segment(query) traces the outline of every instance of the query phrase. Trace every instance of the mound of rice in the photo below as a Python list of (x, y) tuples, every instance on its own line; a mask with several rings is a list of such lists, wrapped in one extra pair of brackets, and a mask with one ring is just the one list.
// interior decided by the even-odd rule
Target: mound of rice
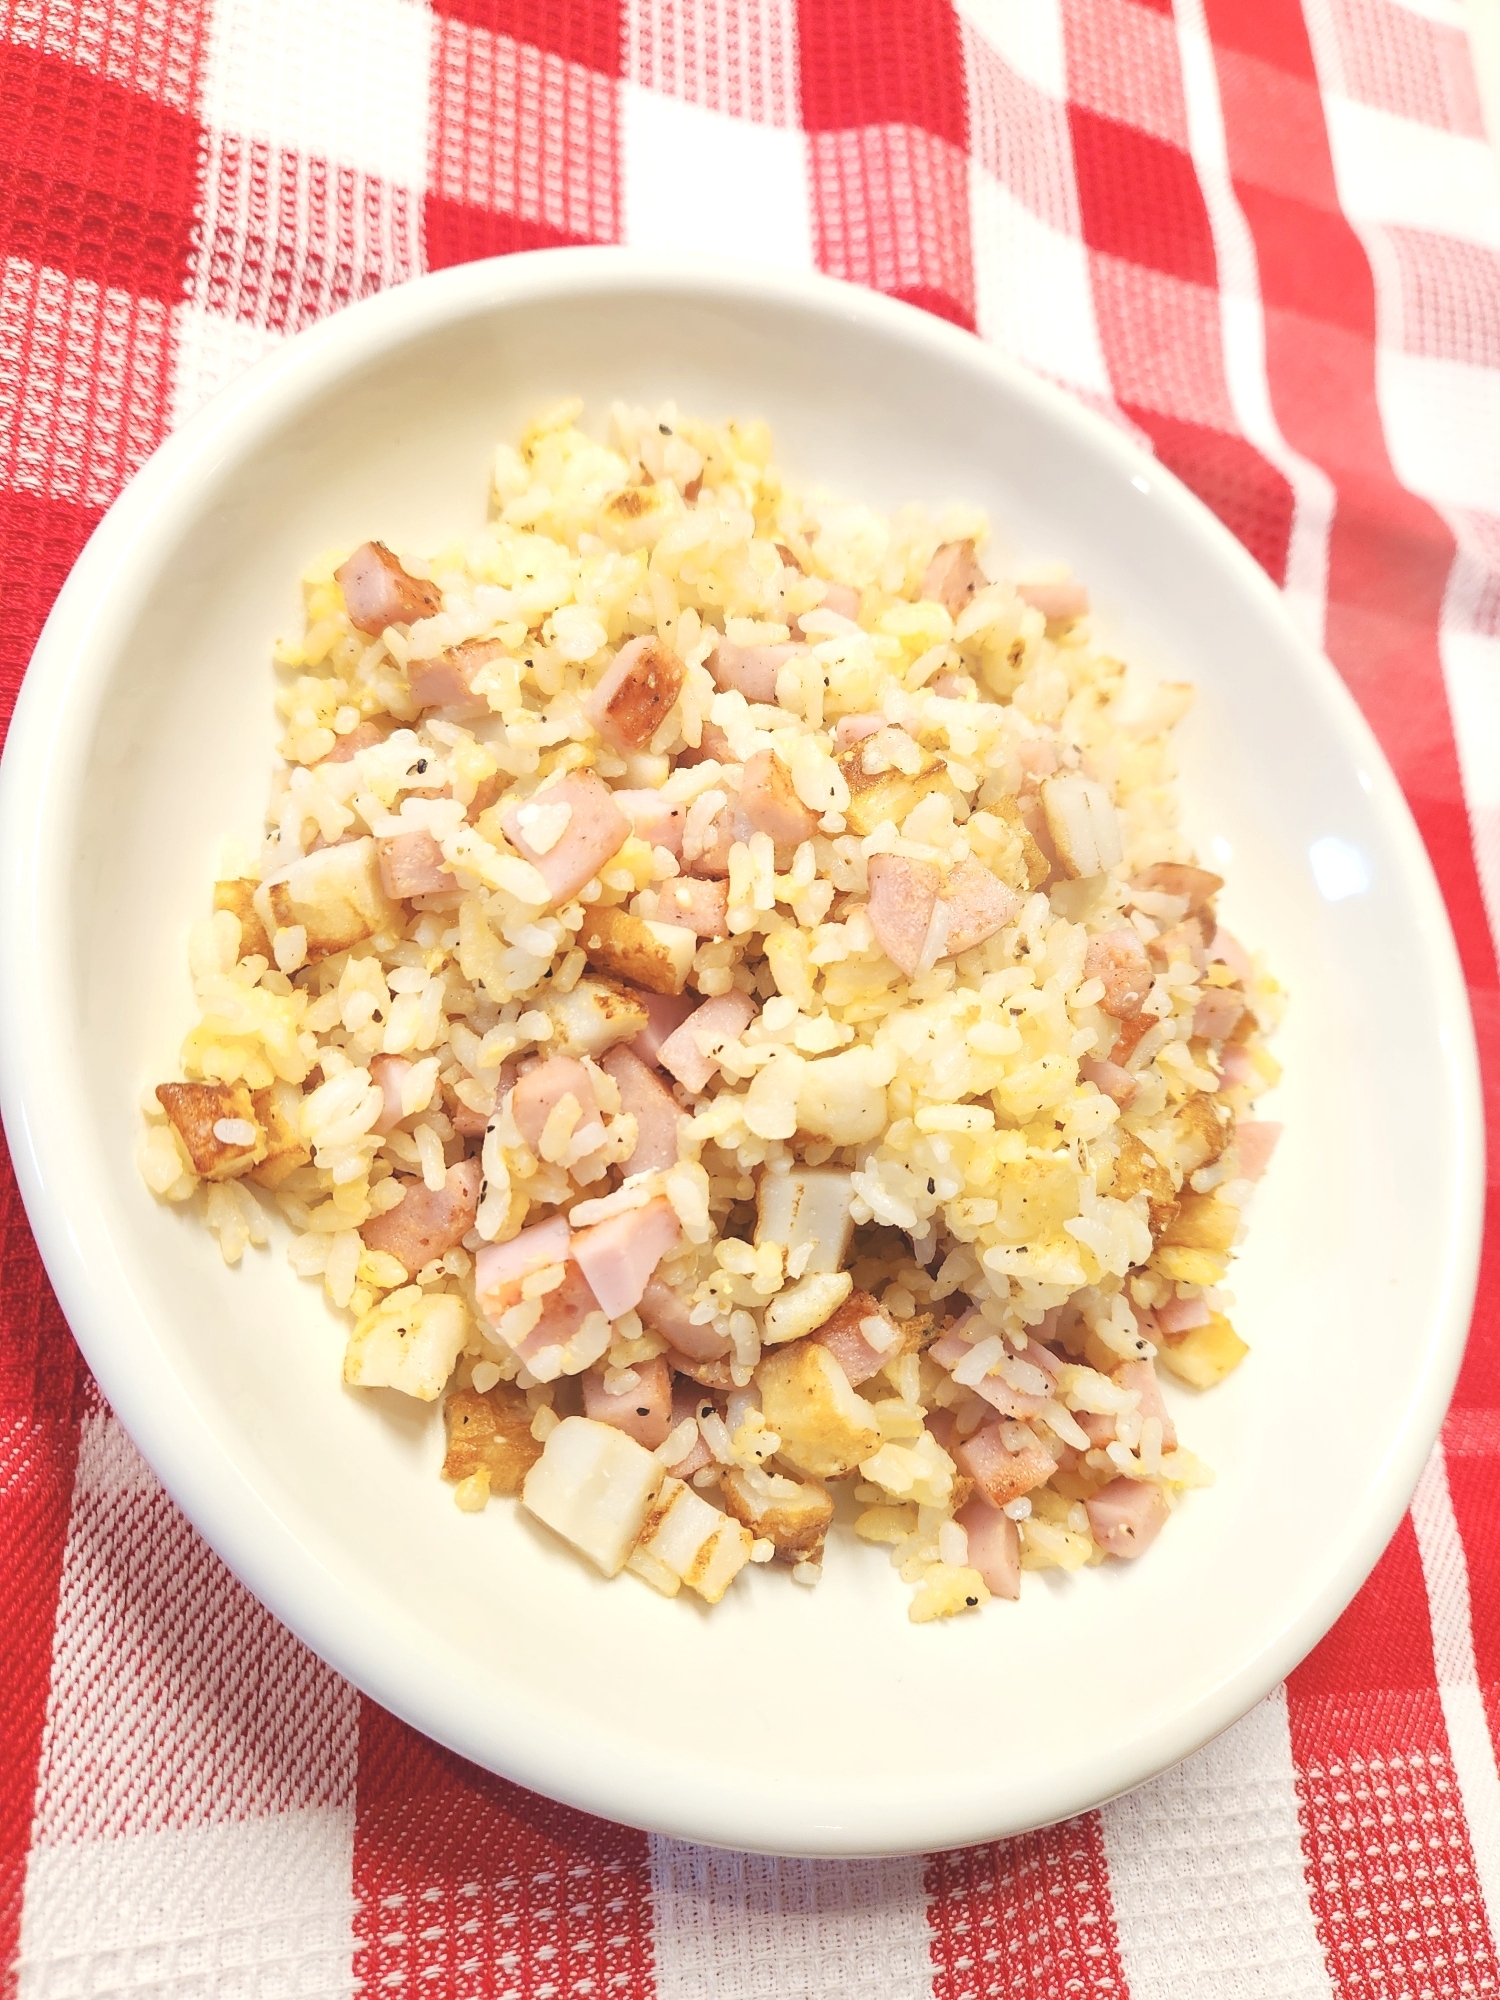
[(567, 402), (496, 454), (491, 520), (441, 551), (338, 550), (305, 573), (305, 631), (279, 646), (281, 754), (260, 851), (231, 851), (189, 948), (200, 1014), (181, 1050), (182, 1079), (147, 1093), (141, 1171), (160, 1199), (198, 1202), (228, 1264), (268, 1241), (268, 1209), (290, 1224), (289, 1262), (352, 1321), (343, 1379), (446, 1402), (446, 1472), (465, 1511), (511, 1493), (600, 1568), (717, 1601), (745, 1563), (778, 1560), (814, 1583), (835, 1514), (892, 1555), (922, 1621), (1018, 1595), (1022, 1571), (1137, 1557), (1206, 1469), (1178, 1439), (1157, 1373), (1204, 1390), (1244, 1357), (1224, 1282), (1246, 1204), (1278, 1130), (1246, 1116), (1279, 1071), (1264, 1045), (1280, 990), (1215, 918), (1219, 878), (1197, 865), (1176, 826), (1171, 735), (1192, 690), (1142, 681), (1092, 642), (1086, 594), (1061, 574), (1007, 578), (975, 512), (882, 514), (784, 484), (766, 427), (616, 407), (600, 444)]

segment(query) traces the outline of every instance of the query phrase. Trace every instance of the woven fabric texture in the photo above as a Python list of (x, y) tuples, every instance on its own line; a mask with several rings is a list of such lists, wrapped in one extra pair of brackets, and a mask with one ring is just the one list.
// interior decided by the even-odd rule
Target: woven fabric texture
[[(0, 0), (0, 723), (55, 592), (105, 506), (164, 435), (239, 370), (320, 316), (425, 269), (537, 246), (594, 241), (721, 250), (826, 272), (902, 297), (975, 331), (1131, 431), (1196, 490), (1263, 564), (1353, 688), (1397, 769), (1439, 872), (1461, 946), (1491, 1092), (1500, 1077), (1500, 173), (1482, 126), (1459, 0)], [(1287, 1685), (1220, 1741), (1137, 1794), (1053, 1830), (966, 1852), (882, 1863), (792, 1863), (710, 1852), (591, 1821), (474, 1770), (408, 1731), (319, 1664), (240, 1588), (177, 1513), (95, 1392), (50, 1294), (7, 1168), (0, 1180), (0, 1967), (33, 2000), (419, 1994), (449, 2000), (574, 2000), (1399, 2000), (1500, 1994), (1500, 1274), (1491, 1247), (1459, 1394), (1408, 1517), (1350, 1612)]]

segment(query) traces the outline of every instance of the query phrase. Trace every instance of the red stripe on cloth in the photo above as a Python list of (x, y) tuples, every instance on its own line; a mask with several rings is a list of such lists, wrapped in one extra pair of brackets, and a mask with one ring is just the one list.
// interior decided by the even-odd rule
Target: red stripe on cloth
[(919, 128), (961, 150), (967, 145), (967, 112), (959, 18), (949, 0), (903, 0), (900, 8), (872, 5), (869, 0), (797, 0), (802, 125), (811, 133), (869, 126), (901, 126)]
[(913, 0), (898, 13), (864, 5), (861, 0), (798, 0), (801, 118), (809, 135), (811, 208), (816, 263), (827, 273), (916, 303), (972, 330), (975, 325), (975, 292), (969, 194), (969, 137), (963, 44), (958, 17), (948, 0)]
[(355, 1829), (356, 1975), (367, 1995), (396, 1991), (443, 2000), (568, 2000), (648, 2000), (653, 1993), (650, 1882), (645, 1836), (541, 1799), (482, 1771), (416, 1734), (368, 1700), (361, 1703), (359, 1770)]
[(54, 1627), (76, 1460), (83, 1366), (37, 1256), (5, 1146), (0, 1142), (0, 1323), (6, 1334), (0, 1345), (0, 1577), (4, 1577), (5, 1641), (0, 1650), (0, 1993), (13, 1992), (23, 1894), (51, 1673)]
[(934, 1965), (933, 2000), (1126, 2000), (1127, 1988), (1119, 1954), (1099, 1815), (1093, 1813), (1007, 1841), (930, 1856), (926, 1879)]
[(1242, 539), (1276, 582), (1284, 581), (1295, 499), (1287, 479), (1238, 431), (1225, 378), (1216, 255), (1208, 209), (1186, 146), (1158, 134), (1187, 131), (1176, 38), (1151, 37), (1158, 70), (1152, 91), (1155, 131), (1099, 114), (1074, 100), (1074, 88), (1098, 69), (1094, 7), (1072, 0), (1064, 14), (1070, 97), (1068, 113), (1082, 225), (1101, 344), (1120, 411), (1143, 429), (1159, 456)]
[(619, 0), (523, 0), (434, 0), (436, 14), (441, 18), (464, 23), (497, 38), (524, 44), (612, 78), (623, 75), (624, 43), (624, 10)]
[(1408, 1518), (1359, 1596), (1315, 1653), (1288, 1680), (1289, 1719), (1314, 1916), (1341, 2000), (1394, 2000), (1394, 1995), (1460, 1995), (1495, 1991), (1497, 1969), (1439, 1700), (1420, 1558)]
[[(0, 493), (0, 743), (4, 739), (24, 673), (53, 600), (100, 517), (103, 509), (24, 493)], [(8, 1324), (0, 1314), (0, 1327)]]
[[(1491, 1584), (1500, 1573), (1500, 1448), (1481, 1455), (1447, 1456), (1446, 1465), (1451, 1502), (1470, 1571), (1470, 1614), (1477, 1676), (1492, 1739), (1500, 1752), (1500, 1593)], [(1475, 1589), (1474, 1582), (1491, 1585)]]
[(182, 297), (190, 261), (198, 187), (200, 127), (186, 114), (79, 65), (27, 47), (0, 43), (0, 253), (169, 303)]
[[(440, 16), (435, 19), (431, 64), (427, 265), (431, 268), (507, 251), (577, 242), (619, 240), (621, 191), (619, 85), (603, 68), (515, 38), (476, 20)], [(603, 10), (590, 18), (602, 46)]]

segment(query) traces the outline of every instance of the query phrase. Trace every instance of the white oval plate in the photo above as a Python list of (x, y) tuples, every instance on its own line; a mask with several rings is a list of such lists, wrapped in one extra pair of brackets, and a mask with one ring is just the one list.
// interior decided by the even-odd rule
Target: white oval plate
[[(821, 279), (586, 249), (513, 257), (424, 278), (335, 316), (250, 371), (162, 447), (110, 511), (61, 594), (26, 681), (3, 766), (0, 1018), (5, 1116), (30, 1214), (66, 1313), (104, 1392), (175, 1498), (242, 1579), (323, 1657), (409, 1722), (484, 1765), (581, 1808), (695, 1840), (808, 1855), (913, 1852), (999, 1836), (1087, 1808), (1178, 1760), (1240, 1715), (1310, 1649), (1367, 1574), (1404, 1508), (1450, 1391), (1474, 1293), (1482, 1147), (1471, 1024), (1445, 911), (1404, 803), (1357, 708), (1254, 563), (1185, 489), (1103, 422), (935, 318)], [(343, 1327), (275, 1248), (228, 1272), (199, 1221), (156, 1204), (134, 1169), (141, 1087), (170, 1073), (191, 1011), (184, 936), (206, 899), (222, 835), (256, 836), (273, 757), (271, 641), (299, 619), (298, 571), (313, 553), (370, 536), (422, 546), (482, 520), (491, 447), (546, 401), (577, 391), (601, 424), (610, 400), (673, 398), (695, 414), (764, 414), (792, 475), (881, 505), (960, 498), (987, 506), (1003, 556), (1067, 560), (1088, 584), (1117, 649), (1202, 691), (1182, 738), (1188, 825), (1205, 859), (1229, 875), (1224, 914), (1291, 986), (1277, 1114), (1288, 1126), (1233, 1279), (1251, 1358), (1220, 1392), (1173, 1397), (1188, 1443), (1219, 1470), (1140, 1563), (1027, 1577), (1022, 1603), (919, 1629), (883, 1553), (841, 1536), (816, 1591), (757, 1569), (715, 1610), (596, 1577), (509, 1504), (462, 1516), (441, 1481), (438, 1410), (340, 1388)]]

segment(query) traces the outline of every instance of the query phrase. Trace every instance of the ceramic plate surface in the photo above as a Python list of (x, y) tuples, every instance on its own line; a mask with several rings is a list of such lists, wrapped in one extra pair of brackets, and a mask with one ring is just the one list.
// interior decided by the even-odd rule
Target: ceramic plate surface
[[(417, 1728), (531, 1788), (640, 1826), (737, 1847), (838, 1855), (915, 1851), (1001, 1835), (1085, 1809), (1177, 1760), (1238, 1717), (1309, 1649), (1363, 1580), (1404, 1508), (1450, 1391), (1472, 1303), (1482, 1162), (1471, 1025), (1451, 935), (1427, 860), (1387, 767), (1349, 697), (1252, 561), (1184, 489), (1107, 425), (935, 318), (823, 280), (607, 251), (562, 251), (479, 264), (420, 279), (310, 330), (236, 383), (159, 451), (110, 512), (57, 602), (9, 737), (0, 805), (0, 1017), (5, 1117), (32, 1219), (67, 1315), (110, 1401), (176, 1499), (247, 1584), (321, 1655)], [(275, 741), (271, 641), (299, 621), (298, 571), (314, 553), (374, 536), (409, 547), (444, 541), (483, 520), (491, 449), (548, 400), (577, 391), (599, 428), (614, 397), (769, 418), (788, 474), (879, 505), (964, 499), (987, 507), (1001, 565), (1062, 558), (1090, 585), (1108, 643), (1202, 695), (1180, 736), (1187, 824), (1205, 862), (1228, 876), (1222, 914), (1290, 986), (1282, 1087), (1265, 1108), (1287, 1128), (1232, 1281), (1251, 1358), (1212, 1396), (1168, 1392), (1188, 1444), (1219, 1470), (1139, 1564), (1028, 1576), (1021, 1604), (919, 1628), (883, 1552), (839, 1537), (817, 1590), (754, 1569), (716, 1610), (597, 1577), (509, 1504), (464, 1517), (441, 1481), (438, 1409), (339, 1386), (344, 1327), (274, 1247), (228, 1272), (199, 1220), (156, 1204), (134, 1168), (141, 1087), (170, 1074), (192, 1013), (185, 933), (206, 903), (222, 835), (257, 838)]]

